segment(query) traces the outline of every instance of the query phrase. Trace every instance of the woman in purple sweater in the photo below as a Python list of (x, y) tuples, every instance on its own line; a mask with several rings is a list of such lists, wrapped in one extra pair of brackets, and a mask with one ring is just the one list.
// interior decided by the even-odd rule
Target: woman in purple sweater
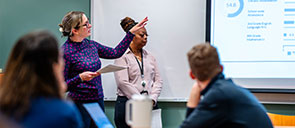
[(115, 48), (111, 48), (103, 45), (95, 41), (86, 38), (91, 35), (91, 25), (87, 17), (83, 12), (75, 11), (71, 11), (65, 15), (60, 25), (60, 30), (64, 36), (68, 37), (67, 41), (63, 44), (62, 48), (64, 51), (65, 68), (64, 73), (65, 80), (68, 86), (68, 90), (69, 92), (68, 96), (71, 97), (79, 109), (82, 115), (84, 123), (86, 127), (90, 127), (91, 118), (81, 104), (86, 103), (90, 103), (97, 102), (104, 111), (103, 91), (100, 74), (95, 71), (101, 68), (101, 63), (100, 58), (111, 59), (118, 58), (122, 56), (129, 46), (134, 37), (134, 33), (145, 26), (147, 18), (143, 19), (140, 23), (132, 28), (128, 31), (123, 39)]

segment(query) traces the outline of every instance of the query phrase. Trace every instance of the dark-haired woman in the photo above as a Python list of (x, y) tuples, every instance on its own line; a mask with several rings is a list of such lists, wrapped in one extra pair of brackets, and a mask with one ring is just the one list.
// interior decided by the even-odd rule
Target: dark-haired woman
[[(135, 36), (132, 41), (129, 48), (121, 58), (115, 60), (115, 64), (128, 67), (126, 70), (115, 72), (115, 76), (117, 84), (117, 99), (115, 107), (115, 123), (118, 128), (129, 128), (125, 121), (125, 105), (127, 100), (131, 98), (132, 95), (137, 94), (145, 94), (150, 96), (153, 101), (154, 109), (157, 108), (157, 100), (160, 94), (162, 87), (162, 80), (160, 76), (158, 68), (155, 57), (150, 53), (143, 48), (146, 44), (148, 35), (145, 27), (138, 30), (140, 31), (135, 32)], [(126, 16), (121, 22), (121, 26), (125, 32), (128, 32), (130, 28), (138, 24), (132, 19)]]
[(82, 127), (82, 120), (79, 112), (73, 103), (67, 102), (62, 99), (66, 89), (63, 76), (64, 62), (58, 47), (57, 39), (51, 34), (46, 31), (36, 31), (23, 36), (16, 43), (11, 53), (8, 61), (0, 88), (0, 109), (2, 113), (20, 123), (24, 128), (55, 128), (59, 127), (68, 128), (75, 128)]
[(71, 11), (65, 15), (60, 25), (60, 30), (64, 36), (68, 37), (67, 41), (63, 45), (65, 65), (64, 75), (66, 82), (68, 86), (69, 95), (73, 100), (78, 107), (82, 115), (86, 127), (93, 127), (93, 124), (90, 117), (82, 105), (84, 103), (92, 103), (97, 102), (104, 111), (103, 91), (100, 74), (95, 71), (101, 68), (101, 63), (100, 58), (113, 59), (121, 57), (129, 46), (129, 45), (133, 38), (136, 31), (145, 26), (147, 18), (143, 19), (140, 23), (129, 30), (126, 35), (123, 39), (115, 48), (111, 48), (103, 45), (97, 42), (86, 38), (91, 35), (91, 25), (87, 17), (83, 12), (75, 11)]

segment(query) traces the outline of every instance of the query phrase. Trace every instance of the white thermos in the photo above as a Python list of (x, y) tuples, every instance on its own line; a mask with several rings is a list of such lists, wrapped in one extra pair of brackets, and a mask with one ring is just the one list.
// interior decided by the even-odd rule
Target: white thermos
[(127, 101), (126, 106), (126, 123), (133, 128), (151, 128), (151, 124), (152, 108), (152, 99), (150, 98), (146, 95), (133, 95), (131, 99)]

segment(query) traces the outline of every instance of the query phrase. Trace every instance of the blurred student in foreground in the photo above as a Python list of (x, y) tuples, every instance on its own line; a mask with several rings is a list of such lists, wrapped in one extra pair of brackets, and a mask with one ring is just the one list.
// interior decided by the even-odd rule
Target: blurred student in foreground
[(73, 103), (62, 100), (66, 87), (63, 76), (64, 63), (63, 61), (62, 54), (59, 50), (56, 38), (47, 31), (34, 31), (23, 36), (18, 40), (13, 48), (6, 66), (2, 82), (0, 88), (0, 109), (3, 114), (10, 117), (22, 126), (26, 128), (76, 128), (83, 127), (82, 120), (79, 112)]
[(265, 109), (251, 93), (247, 90), (238, 86), (230, 79), (225, 79), (223, 73), (222, 74), (223, 68), (220, 64), (219, 57), (216, 49), (208, 43), (205, 43), (194, 46), (187, 54), (191, 70), (190, 74), (192, 79), (196, 81), (192, 88), (191, 93), (189, 99), (187, 103), (187, 111), (186, 118), (183, 122), (180, 127), (183, 128), (273, 128), (272, 124), (267, 114)]

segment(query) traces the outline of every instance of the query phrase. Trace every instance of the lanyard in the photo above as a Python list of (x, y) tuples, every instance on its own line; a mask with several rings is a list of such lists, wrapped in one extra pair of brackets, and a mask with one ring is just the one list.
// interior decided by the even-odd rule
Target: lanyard
[[(140, 52), (141, 50), (141, 66), (136, 56), (134, 55), (135, 58), (140, 69), (141, 74), (141, 78), (144, 79), (144, 72), (143, 57), (143, 52), (141, 48)], [(139, 93), (142, 94), (148, 95), (148, 91), (145, 90), (145, 89), (144, 90)], [(146, 84), (146, 82), (144, 80), (141, 82), (141, 84), (143, 87), (144, 89)], [(132, 52), (133, 52), (130, 46), (129, 47)]]
[[(143, 53), (141, 48), (141, 66), (136, 56), (134, 56), (137, 62), (140, 69), (141, 74), (141, 78), (144, 78), (144, 71), (143, 58)], [(129, 47), (132, 52), (133, 52), (131, 48), (132, 47)]]

